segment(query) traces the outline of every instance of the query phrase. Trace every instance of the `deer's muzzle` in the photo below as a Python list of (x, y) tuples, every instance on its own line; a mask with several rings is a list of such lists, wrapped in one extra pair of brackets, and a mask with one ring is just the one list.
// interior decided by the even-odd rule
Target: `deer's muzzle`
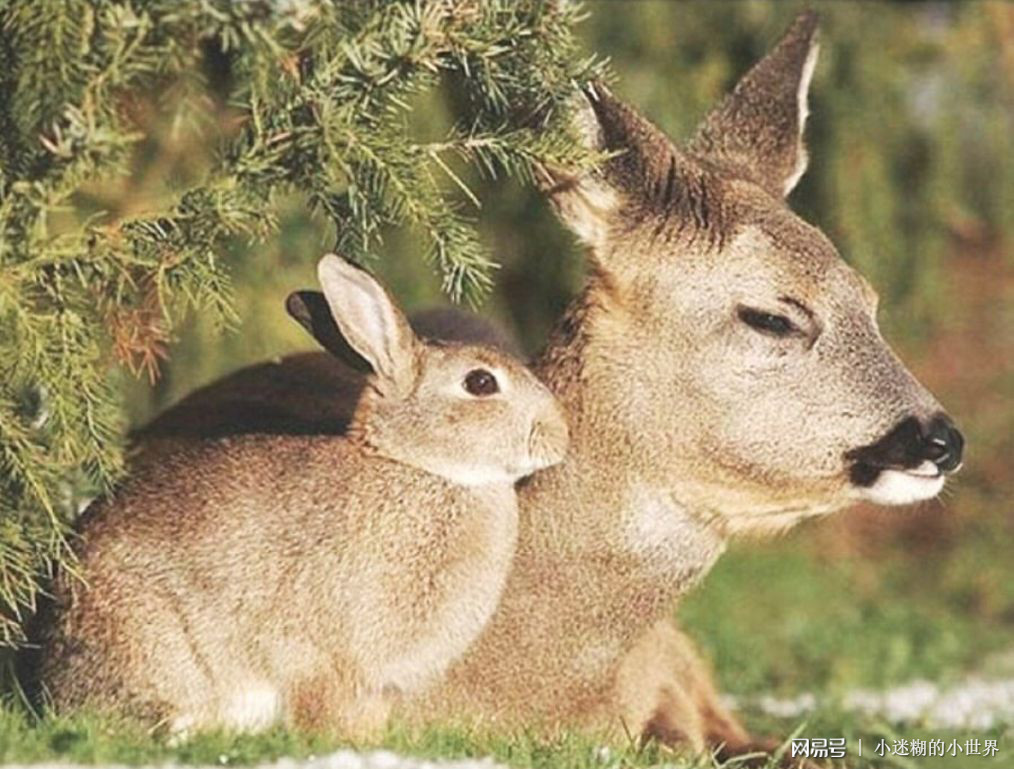
[(845, 458), (852, 463), (849, 472), (851, 481), (856, 487), (871, 487), (885, 470), (899, 471), (918, 477), (936, 478), (959, 469), (964, 449), (964, 437), (947, 415), (939, 414), (924, 422), (913, 416), (903, 420), (876, 442), (848, 452)]

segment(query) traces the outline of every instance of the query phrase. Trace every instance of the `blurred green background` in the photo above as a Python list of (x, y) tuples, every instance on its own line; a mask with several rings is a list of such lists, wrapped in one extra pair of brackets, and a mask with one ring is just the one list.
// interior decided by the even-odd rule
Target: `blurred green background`
[[(715, 662), (722, 688), (739, 695), (816, 693), (831, 699), (854, 687), (882, 688), (923, 678), (947, 684), (971, 673), (1014, 680), (1014, 561), (1009, 553), (1014, 527), (1014, 256), (1014, 6), (1001, 3), (833, 3), (810, 3), (822, 13), (822, 54), (812, 86), (808, 130), (811, 166), (790, 202), (804, 217), (826, 230), (846, 258), (868, 276), (881, 295), (881, 323), (887, 337), (960, 422), (970, 442), (966, 467), (942, 499), (913, 510), (859, 510), (812, 524), (775, 543), (745, 543), (734, 548), (680, 612), (688, 628)], [(610, 58), (618, 92), (679, 140), (688, 137), (700, 117), (776, 39), (802, 5), (792, 2), (605, 0), (588, 3), (582, 33), (588, 50)], [(240, 325), (222, 334), (199, 316), (182, 325), (156, 385), (120, 373), (135, 427), (192, 389), (238, 367), (313, 345), (284, 313), (283, 300), (292, 289), (312, 287), (315, 261), (335, 240), (326, 223), (309, 218), (297, 197), (281, 203), (282, 233), (265, 244), (236, 243), (230, 255)], [(533, 189), (471, 177), (467, 178), (483, 203), (473, 213), (500, 263), (495, 293), (481, 310), (515, 331), (533, 353), (583, 278), (580, 252)], [(441, 303), (438, 280), (417, 255), (412, 232), (391, 232), (375, 265), (410, 310)], [(900, 727), (875, 718), (855, 721), (832, 706), (812, 721), (852, 735), (889, 734)], [(450, 89), (417, 105), (413, 119), (422, 132), (453, 122), (455, 97)], [(1009, 744), (1014, 712), (987, 730)], [(745, 714), (753, 727), (786, 731), (749, 707)]]

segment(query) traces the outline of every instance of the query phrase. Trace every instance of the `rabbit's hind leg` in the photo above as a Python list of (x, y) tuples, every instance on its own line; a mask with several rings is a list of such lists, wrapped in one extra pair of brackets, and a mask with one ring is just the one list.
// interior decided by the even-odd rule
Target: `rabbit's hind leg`
[(231, 732), (252, 733), (263, 731), (277, 723), (281, 716), (281, 698), (276, 688), (264, 682), (244, 681), (220, 687), (221, 693), (200, 698), (192, 697), (180, 703), (161, 719), (161, 726), (165, 728), (172, 744), (181, 744), (197, 733), (211, 729), (224, 729)]
[(282, 697), (277, 687), (265, 681), (247, 680), (230, 687), (221, 696), (221, 702), (219, 707), (222, 724), (225, 728), (238, 731), (251, 732), (261, 731), (269, 728), (280, 720), (282, 713)]

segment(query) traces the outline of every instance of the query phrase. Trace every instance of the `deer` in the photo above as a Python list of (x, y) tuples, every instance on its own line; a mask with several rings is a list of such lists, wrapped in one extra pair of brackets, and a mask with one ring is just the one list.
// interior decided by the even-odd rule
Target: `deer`
[[(588, 729), (607, 737), (627, 733), (699, 749), (719, 744), (731, 755), (751, 747), (753, 739), (719, 700), (707, 667), (671, 615), (680, 598), (697, 586), (734, 538), (769, 536), (860, 502), (902, 505), (933, 498), (961, 465), (964, 437), (934, 397), (914, 378), (881, 335), (876, 321), (877, 295), (868, 282), (844, 261), (825, 234), (790, 210), (786, 200), (809, 164), (804, 139), (809, 85), (818, 59), (817, 17), (809, 11), (798, 16), (780, 40), (706, 116), (688, 141), (678, 143), (602, 84), (590, 83), (577, 96), (574, 121), (585, 145), (610, 157), (592, 172), (546, 167), (539, 182), (550, 204), (587, 250), (588, 277), (533, 366), (564, 407), (570, 430), (570, 451), (563, 463), (537, 472), (519, 486), (518, 548), (498, 608), (476, 641), (429, 692), (396, 713), (408, 723), (454, 722), (533, 731)], [(296, 376), (312, 368), (305, 357), (277, 365)], [(311, 430), (316, 413), (296, 407), (289, 416)], [(270, 377), (251, 377), (244, 387), (271, 387)]]

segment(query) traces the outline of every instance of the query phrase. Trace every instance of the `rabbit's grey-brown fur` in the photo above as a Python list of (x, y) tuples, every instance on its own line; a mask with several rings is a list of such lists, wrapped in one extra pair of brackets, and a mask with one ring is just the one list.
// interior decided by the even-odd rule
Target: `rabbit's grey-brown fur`
[[(59, 710), (86, 706), (137, 714), (177, 731), (219, 726), (250, 730), (281, 720), (298, 726), (359, 734), (381, 725), (393, 700), (420, 690), (465, 651), (495, 608), (515, 547), (517, 520), (514, 480), (563, 458), (567, 426), (553, 397), (521, 364), (494, 348), (420, 342), (377, 284), (362, 271), (332, 256), (321, 262), (322, 284), (342, 332), (375, 370), (355, 412), (348, 437), (249, 435), (191, 444), (173, 453), (142, 456), (130, 480), (112, 498), (96, 503), (83, 517), (78, 551), (83, 582), (65, 574), (56, 580), (56, 606), (43, 633), (42, 681)], [(474, 395), (463, 382), (477, 369), (495, 376), (499, 392)]]

